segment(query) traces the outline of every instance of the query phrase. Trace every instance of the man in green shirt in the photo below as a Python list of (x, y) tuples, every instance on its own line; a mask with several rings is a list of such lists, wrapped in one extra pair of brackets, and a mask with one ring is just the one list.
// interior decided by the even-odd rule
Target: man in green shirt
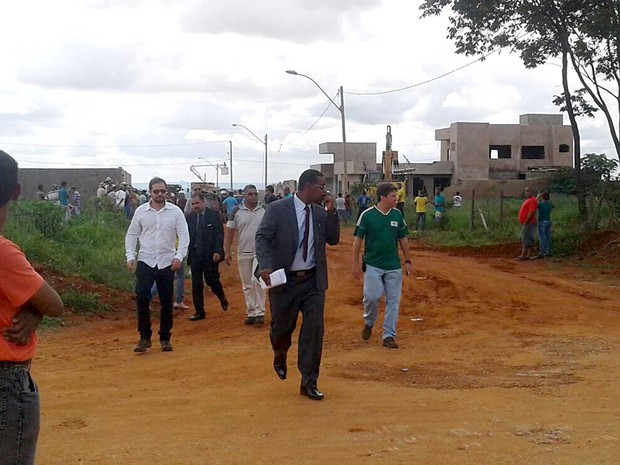
[(364, 260), (365, 265), (363, 298), (364, 312), (364, 327), (362, 331), (362, 338), (368, 341), (377, 318), (379, 301), (384, 293), (386, 297), (386, 307), (383, 328), (383, 346), (390, 348), (398, 348), (395, 338), (402, 286), (402, 272), (398, 249), (399, 244), (405, 259), (405, 271), (408, 276), (411, 271), (407, 234), (407, 226), (401, 212), (395, 208), (398, 200), (396, 186), (390, 183), (383, 183), (378, 186), (376, 193), (378, 202), (375, 206), (364, 211), (358, 220), (354, 233), (352, 272), (355, 279), (359, 281), (361, 268), (359, 259), (362, 242), (365, 241)]

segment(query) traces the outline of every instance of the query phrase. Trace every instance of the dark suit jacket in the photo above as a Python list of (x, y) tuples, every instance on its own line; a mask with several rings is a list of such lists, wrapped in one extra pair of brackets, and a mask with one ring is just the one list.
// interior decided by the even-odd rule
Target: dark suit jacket
[[(276, 270), (282, 268), (289, 274), (298, 247), (299, 231), (293, 197), (289, 197), (269, 204), (256, 235), (256, 254), (260, 270), (269, 269)], [(313, 227), (314, 235), (314, 250), (316, 266), (316, 274), (317, 290), (322, 291), (326, 290), (328, 286), (325, 244), (335, 245), (339, 242), (340, 230), (337, 214), (328, 214), (322, 206), (313, 204), (312, 209), (314, 221)]]
[(213, 254), (218, 253), (224, 260), (223, 239), (223, 224), (219, 213), (206, 207), (201, 223), (199, 227), (203, 228), (201, 241), (197, 244), (197, 213), (193, 212), (187, 216), (187, 220), (190, 238), (190, 242), (187, 262), (191, 265), (193, 259), (199, 258), (204, 262), (212, 263)]

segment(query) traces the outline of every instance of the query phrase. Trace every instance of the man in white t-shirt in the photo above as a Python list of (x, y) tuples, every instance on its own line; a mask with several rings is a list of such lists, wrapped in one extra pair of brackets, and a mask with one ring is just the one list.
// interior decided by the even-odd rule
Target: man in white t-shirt
[(345, 223), (347, 222), (346, 209), (346, 201), (343, 197), (343, 193), (338, 193), (338, 197), (337, 197), (335, 202), (336, 206), (336, 211), (340, 222), (344, 221)]
[(237, 253), (238, 269), (242, 284), (246, 306), (245, 325), (262, 325), (265, 321), (265, 292), (261, 287), (254, 275), (254, 270), (257, 265), (256, 258), (255, 237), (265, 213), (265, 206), (258, 199), (258, 193), (255, 185), (246, 185), (243, 191), (244, 202), (234, 207), (226, 224), (224, 241), (225, 261), (230, 266), (232, 261), (231, 247), (235, 231), (239, 232)]
[(453, 197), (453, 206), (456, 208), (460, 208), (462, 205), (462, 198), (459, 191), (457, 191), (455, 195)]

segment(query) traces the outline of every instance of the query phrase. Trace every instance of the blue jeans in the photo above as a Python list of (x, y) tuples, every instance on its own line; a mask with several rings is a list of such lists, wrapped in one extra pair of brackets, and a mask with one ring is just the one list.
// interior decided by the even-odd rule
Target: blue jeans
[(386, 297), (386, 307), (383, 328), (383, 339), (396, 336), (396, 327), (398, 316), (402, 285), (402, 270), (384, 270), (368, 265), (364, 274), (364, 285), (363, 298), (364, 312), (363, 316), (366, 326), (374, 326), (378, 315), (378, 305), (383, 293)]
[(0, 462), (4, 465), (33, 465), (35, 461), (35, 455), (40, 426), (40, 410), (38, 389), (31, 377), (27, 366), (12, 363), (0, 362)]
[(417, 213), (416, 222), (416, 231), (421, 231), (425, 229), (425, 223), (426, 213), (424, 212), (419, 212)]
[(538, 223), (539, 245), (539, 251), (540, 255), (545, 256), (550, 255), (551, 245), (551, 228), (552, 224), (551, 221), (543, 220)]

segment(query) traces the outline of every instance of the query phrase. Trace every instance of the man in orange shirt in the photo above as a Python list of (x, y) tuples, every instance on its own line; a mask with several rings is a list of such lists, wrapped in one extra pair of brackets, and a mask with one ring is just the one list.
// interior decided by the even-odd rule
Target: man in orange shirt
[(537, 211), (538, 203), (529, 186), (524, 190), (526, 198), (522, 205), (518, 214), (518, 218), (522, 228), (522, 248), (521, 255), (515, 259), (520, 261), (529, 259), (529, 249), (535, 245), (537, 225)]
[[(44, 315), (59, 316), (63, 311), (63, 303), (58, 295), (32, 267), (18, 247), (0, 235), (0, 330), (2, 334), (0, 341), (0, 462), (4, 465), (33, 465), (40, 426), (39, 395), (37, 386), (29, 374), (30, 363), (35, 354), (37, 342), (35, 331)], [(16, 200), (19, 196), (21, 188), (17, 181), (18, 167), (14, 159), (4, 152), (0, 150), (0, 232), (2, 231), (8, 215), (10, 200)]]

